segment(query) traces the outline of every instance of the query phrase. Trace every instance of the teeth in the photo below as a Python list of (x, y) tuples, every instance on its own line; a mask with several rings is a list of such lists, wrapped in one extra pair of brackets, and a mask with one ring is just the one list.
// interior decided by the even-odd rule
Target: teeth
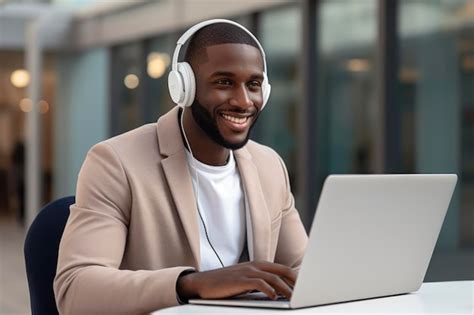
[(241, 124), (245, 123), (247, 121), (248, 117), (240, 118), (224, 114), (222, 114), (222, 117), (234, 123)]

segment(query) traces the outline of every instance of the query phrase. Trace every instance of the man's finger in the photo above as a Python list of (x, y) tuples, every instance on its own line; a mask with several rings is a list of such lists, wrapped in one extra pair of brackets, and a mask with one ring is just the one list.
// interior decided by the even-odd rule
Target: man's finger
[(273, 300), (277, 299), (278, 295), (277, 293), (265, 280), (257, 278), (250, 278), (246, 280), (245, 281), (248, 290), (257, 290), (263, 293)]
[(290, 280), (284, 277), (281, 277), (282, 280), (286, 282), (289, 287), (291, 287), (292, 291), (294, 289), (295, 283), (296, 282), (293, 282)]
[(266, 262), (262, 261), (264, 262), (256, 262), (255, 265), (258, 269), (275, 274), (276, 274), (287, 279), (288, 281), (294, 285), (295, 282), (298, 274), (295, 270), (287, 266), (275, 263)]
[(263, 271), (256, 271), (250, 276), (254, 278), (262, 279), (267, 283), (276, 291), (282, 295), (290, 299), (292, 294), (292, 287), (279, 276), (275, 274)]

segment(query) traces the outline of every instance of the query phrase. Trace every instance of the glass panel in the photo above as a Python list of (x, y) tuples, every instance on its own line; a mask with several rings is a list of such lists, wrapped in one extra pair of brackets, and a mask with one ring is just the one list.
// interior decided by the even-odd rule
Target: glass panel
[(259, 119), (253, 137), (257, 141), (269, 146), (277, 151), (285, 162), (288, 169), (292, 190), (297, 199), (298, 190), (296, 186), (296, 169), (297, 115), (296, 111), (299, 107), (301, 90), (298, 81), (300, 77), (299, 68), (300, 51), (302, 47), (301, 38), (301, 6), (290, 6), (261, 13), (260, 28), (260, 37), (261, 43), (265, 50), (267, 63), (269, 81), (272, 86), (271, 95), (267, 105)]
[[(400, 92), (399, 101), (402, 111), (401, 132), (405, 171), (424, 173), (456, 173), (459, 177), (457, 187), (449, 208), (427, 276), (428, 280), (445, 280), (464, 279), (474, 276), (472, 266), (468, 264), (467, 255), (471, 255), (474, 247), (474, 181), (474, 94), (472, 88), (474, 81), (474, 29), (472, 22), (474, 15), (474, 0), (433, 1), (429, 0), (399, 0), (400, 67), (399, 72)], [(464, 251), (471, 248), (469, 254)]]
[(323, 169), (329, 174), (340, 173), (367, 173), (373, 171), (374, 158), (376, 105), (375, 77), (376, 36), (377, 26), (376, 19), (377, 15), (376, 0), (358, 1), (342, 1), (326, 0), (321, 2), (318, 13), (320, 21), (318, 39), (319, 58), (316, 71), (318, 75), (318, 101), (319, 107), (318, 118), (318, 141), (321, 145), (319, 158)]
[(31, 75), (26, 68), (24, 52), (10, 51), (0, 51), (0, 58), (0, 218), (14, 216), (21, 222), (25, 217), (25, 195), (27, 182), (25, 180), (26, 165), (25, 146), (28, 113), (36, 106), (40, 114), (39, 118), (41, 126), (40, 147), (41, 161), (39, 170), (42, 190), (40, 198), (40, 204), (50, 202), (52, 193), (52, 170), (53, 160), (52, 156), (53, 148), (52, 120), (54, 107), (54, 97), (56, 85), (56, 79), (54, 71), (54, 64), (52, 56), (46, 52), (43, 57), (41, 80), (42, 84), (41, 98), (39, 102), (34, 105), (28, 97), (28, 88), (31, 83)]
[(27, 112), (31, 111), (33, 105), (27, 97), (27, 87), (29, 83), (29, 74), (26, 72), (23, 53), (19, 52), (8, 52), (2, 51), (0, 54), (0, 219), (5, 219), (5, 217), (10, 217), (14, 213), (16, 218), (20, 220), (24, 220), (25, 208), (24, 200), (26, 184), (24, 180), (25, 170), (25, 158), (24, 154), (25, 128)]
[(128, 131), (141, 125), (142, 121), (139, 104), (139, 94), (141, 82), (143, 79), (143, 71), (141, 67), (142, 51), (140, 43), (134, 43), (116, 47), (112, 49), (112, 64), (111, 89), (112, 93), (111, 98), (112, 102), (111, 107), (111, 115), (112, 135), (116, 135)]
[(145, 95), (144, 100), (144, 123), (156, 122), (158, 117), (170, 110), (175, 105), (172, 101), (168, 89), (168, 74), (171, 69), (171, 60), (176, 44), (177, 36), (173, 34), (159, 36), (151, 40), (147, 44), (146, 55), (144, 60), (146, 69), (144, 77), (144, 84), (143, 86)]

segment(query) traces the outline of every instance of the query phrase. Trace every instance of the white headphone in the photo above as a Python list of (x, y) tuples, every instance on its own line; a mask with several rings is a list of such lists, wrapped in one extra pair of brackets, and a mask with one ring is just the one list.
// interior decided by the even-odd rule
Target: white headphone
[(183, 108), (191, 106), (195, 98), (196, 86), (195, 77), (191, 66), (186, 62), (178, 62), (179, 53), (181, 48), (192, 35), (202, 28), (208, 25), (218, 23), (226, 23), (234, 25), (240, 28), (250, 35), (253, 40), (257, 43), (262, 55), (264, 66), (264, 79), (262, 83), (263, 102), (261, 110), (264, 108), (270, 96), (271, 86), (268, 81), (267, 73), (267, 69), (265, 57), (265, 53), (262, 46), (253, 34), (243, 26), (233, 21), (224, 19), (212, 19), (196, 24), (189, 29), (178, 39), (172, 60), (172, 69), (168, 77), (168, 84), (170, 95), (174, 103)]

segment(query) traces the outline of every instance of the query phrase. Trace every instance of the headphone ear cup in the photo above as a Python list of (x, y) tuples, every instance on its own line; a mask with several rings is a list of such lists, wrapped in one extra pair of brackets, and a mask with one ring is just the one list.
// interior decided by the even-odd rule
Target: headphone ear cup
[(263, 101), (261, 110), (263, 110), (265, 107), (269, 99), (271, 90), (271, 86), (268, 81), (268, 78), (265, 72), (264, 74), (264, 79), (262, 85)]
[(178, 105), (184, 100), (184, 84), (182, 76), (178, 71), (173, 70), (169, 73), (168, 78), (168, 86), (170, 95), (174, 103)]
[(191, 106), (194, 100), (195, 96), (196, 86), (194, 73), (189, 63), (185, 62), (179, 62), (178, 65), (178, 70), (181, 75), (183, 79), (184, 87), (184, 97), (182, 101), (179, 105), (183, 107), (187, 107)]

